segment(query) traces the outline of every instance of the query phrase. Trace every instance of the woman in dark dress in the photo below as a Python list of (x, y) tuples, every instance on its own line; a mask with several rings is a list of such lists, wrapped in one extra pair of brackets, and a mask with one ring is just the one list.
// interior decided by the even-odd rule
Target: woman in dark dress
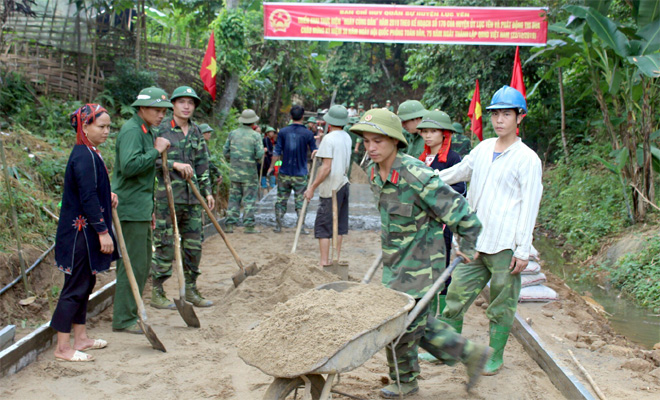
[[(58, 268), (65, 273), (65, 279), (58, 303), (53, 315), (50, 326), (58, 332), (55, 358), (64, 361), (92, 361), (93, 357), (83, 351), (107, 347), (107, 341), (100, 339), (89, 339), (85, 325), (88, 299), (96, 282), (96, 274), (108, 269), (111, 262), (119, 257), (111, 223), (111, 207), (116, 207), (117, 203), (116, 197), (111, 191), (107, 169), (97, 147), (106, 141), (110, 126), (110, 117), (107, 111), (98, 104), (86, 104), (71, 114), (71, 124), (76, 131), (77, 139), (66, 167), (62, 204), (56, 238), (55, 257)], [(71, 329), (74, 336), (74, 346), (70, 345)]]

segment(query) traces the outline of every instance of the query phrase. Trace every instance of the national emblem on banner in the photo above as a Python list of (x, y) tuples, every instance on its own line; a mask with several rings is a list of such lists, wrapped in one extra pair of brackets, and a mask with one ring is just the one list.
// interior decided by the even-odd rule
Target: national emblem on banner
[(275, 33), (279, 31), (284, 32), (288, 29), (292, 22), (292, 18), (288, 11), (281, 9), (276, 9), (270, 14), (269, 20), (270, 26)]

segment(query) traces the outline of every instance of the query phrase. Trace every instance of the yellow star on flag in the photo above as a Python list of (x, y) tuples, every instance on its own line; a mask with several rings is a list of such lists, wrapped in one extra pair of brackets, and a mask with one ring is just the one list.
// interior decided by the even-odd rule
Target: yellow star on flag
[(476, 105), (474, 114), (476, 119), (480, 119), (482, 115), (482, 110), (480, 102), (477, 102)]
[(210, 64), (206, 67), (211, 73), (212, 77), (215, 77), (217, 73), (217, 65), (216, 60), (215, 58), (211, 58), (211, 60)]

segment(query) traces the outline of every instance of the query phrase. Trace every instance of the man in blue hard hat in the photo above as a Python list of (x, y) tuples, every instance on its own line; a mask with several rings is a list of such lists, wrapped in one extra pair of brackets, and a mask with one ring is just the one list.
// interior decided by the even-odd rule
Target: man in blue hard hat
[(496, 375), (503, 364), (503, 353), (513, 322), (521, 286), (520, 272), (527, 266), (531, 247), (532, 235), (543, 190), (541, 181), (542, 167), (539, 157), (517, 137), (516, 130), (527, 111), (526, 100), (519, 91), (508, 86), (504, 86), (496, 92), (487, 108), (490, 112), (491, 121), (497, 137), (482, 141), (460, 163), (438, 173), (444, 182), (450, 185), (462, 181), (470, 181), (467, 197), (469, 204), (483, 224), (483, 229), (477, 240), (476, 248), (477, 254), (471, 262), (459, 265), (453, 273), (446, 299), (446, 305), (441, 318), (461, 333), (464, 313), (490, 280), (490, 301), (486, 313), (490, 321), (490, 346), (495, 350), (485, 368), (484, 375)]

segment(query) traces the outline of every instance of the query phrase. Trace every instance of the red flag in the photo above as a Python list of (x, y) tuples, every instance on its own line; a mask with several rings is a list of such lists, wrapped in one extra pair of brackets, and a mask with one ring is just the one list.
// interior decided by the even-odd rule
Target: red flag
[(206, 52), (202, 64), (200, 72), (200, 77), (204, 84), (204, 90), (210, 93), (211, 97), (215, 102), (216, 94), (216, 80), (217, 68), (215, 47), (214, 34), (211, 32)]
[(519, 48), (517, 45), (515, 54), (513, 70), (511, 82), (510, 86), (516, 89), (522, 93), (523, 97), (527, 98), (526, 97), (526, 90), (523, 79), (522, 67), (519, 55)]
[[(511, 82), (510, 86), (522, 93), (523, 96), (526, 100), (526, 89), (524, 83), (521, 63), (519, 55), (519, 48), (517, 45), (514, 59), (514, 63)], [(519, 129), (518, 127), (515, 134), (519, 135)]]
[(471, 130), (482, 142), (483, 138), (482, 111), (480, 96), (479, 83), (477, 78), (475, 90), (469, 107), (468, 116), (471, 121)]

